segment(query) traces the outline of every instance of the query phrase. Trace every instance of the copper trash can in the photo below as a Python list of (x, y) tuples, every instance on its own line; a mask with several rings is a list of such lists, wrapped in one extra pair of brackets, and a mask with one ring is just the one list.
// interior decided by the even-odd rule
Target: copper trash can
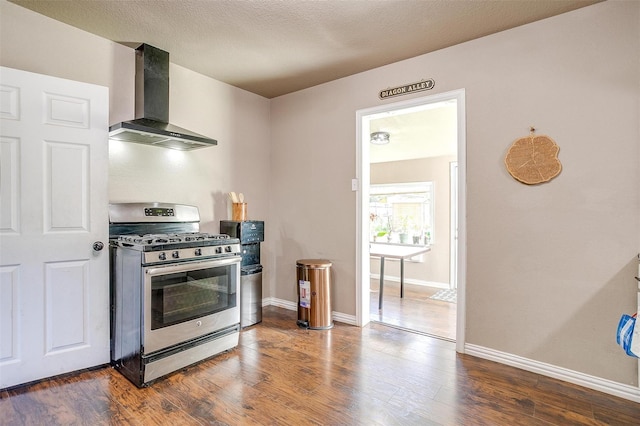
[(297, 274), (298, 314), (297, 324), (299, 327), (318, 330), (328, 329), (333, 328), (331, 300), (331, 293), (330, 289), (331, 283), (330, 276), (332, 263), (328, 260), (322, 259), (303, 259), (297, 261)]

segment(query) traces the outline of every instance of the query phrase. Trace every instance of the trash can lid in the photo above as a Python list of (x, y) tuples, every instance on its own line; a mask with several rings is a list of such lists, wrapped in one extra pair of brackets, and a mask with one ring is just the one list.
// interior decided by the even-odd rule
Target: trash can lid
[(297, 260), (297, 265), (299, 266), (303, 266), (311, 268), (322, 268), (329, 267), (332, 265), (331, 261), (324, 259), (300, 259), (302, 260)]

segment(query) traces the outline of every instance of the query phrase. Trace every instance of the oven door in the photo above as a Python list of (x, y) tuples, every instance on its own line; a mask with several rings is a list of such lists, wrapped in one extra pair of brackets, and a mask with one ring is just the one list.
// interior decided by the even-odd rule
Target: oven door
[(144, 317), (143, 354), (148, 354), (180, 344), (234, 325), (240, 323), (239, 290), (241, 256), (234, 256), (220, 259), (147, 267), (143, 268), (144, 282), (144, 292), (143, 313)]

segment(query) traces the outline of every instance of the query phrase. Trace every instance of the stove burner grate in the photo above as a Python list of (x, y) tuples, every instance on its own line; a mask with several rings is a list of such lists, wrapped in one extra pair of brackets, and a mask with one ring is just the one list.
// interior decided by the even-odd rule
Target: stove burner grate
[(225, 234), (213, 234), (197, 232), (189, 232), (191, 233), (167, 234), (156, 234), (134, 235), (122, 235), (118, 236), (118, 241), (129, 243), (144, 245), (148, 245), (174, 243), (189, 243), (202, 241), (203, 242), (215, 240), (225, 240), (231, 238)]

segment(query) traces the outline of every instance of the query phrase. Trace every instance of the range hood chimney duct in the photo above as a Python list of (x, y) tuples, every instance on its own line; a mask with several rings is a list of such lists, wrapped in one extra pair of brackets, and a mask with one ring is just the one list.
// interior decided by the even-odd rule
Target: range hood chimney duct
[(136, 49), (135, 102), (136, 115), (134, 120), (122, 122), (109, 127), (109, 139), (155, 146), (185, 151), (217, 145), (217, 141), (174, 125), (169, 124), (169, 53), (162, 50), (146, 44), (143, 44)]

